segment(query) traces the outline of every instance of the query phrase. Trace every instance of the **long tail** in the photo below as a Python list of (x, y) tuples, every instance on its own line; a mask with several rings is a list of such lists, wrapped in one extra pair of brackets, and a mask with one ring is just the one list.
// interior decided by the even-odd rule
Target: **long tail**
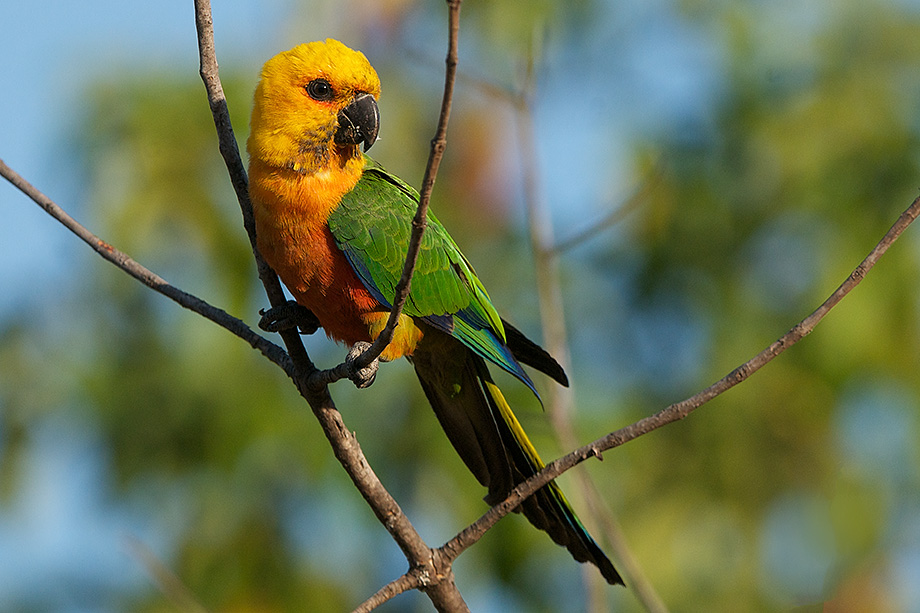
[[(412, 361), (425, 393), (449, 439), (465, 463), (481, 484), (488, 488), (487, 503), (494, 504), (505, 498), (511, 489), (543, 468), (544, 464), (489, 373), (485, 361), (460, 343), (446, 336), (435, 339), (429, 334), (413, 355)], [(549, 534), (556, 543), (565, 547), (577, 561), (594, 563), (609, 584), (623, 584), (622, 578), (580, 522), (556, 482), (550, 482), (522, 503), (519, 508), (533, 525)]]

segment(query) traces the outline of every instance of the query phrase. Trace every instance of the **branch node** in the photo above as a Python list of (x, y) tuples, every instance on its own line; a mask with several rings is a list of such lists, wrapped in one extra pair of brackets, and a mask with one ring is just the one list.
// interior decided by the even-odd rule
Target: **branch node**
[(425, 568), (419, 568), (415, 575), (417, 579), (418, 585), (421, 587), (426, 587), (432, 584), (432, 578), (429, 569)]

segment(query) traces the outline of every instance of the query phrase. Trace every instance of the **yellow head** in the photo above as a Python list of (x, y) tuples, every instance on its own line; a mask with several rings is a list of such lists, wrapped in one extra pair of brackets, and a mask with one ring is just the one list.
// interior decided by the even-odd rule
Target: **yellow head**
[(368, 149), (376, 138), (379, 121), (376, 103), (381, 88), (377, 74), (364, 55), (333, 39), (303, 44), (275, 56), (264, 65), (254, 99), (250, 134), (247, 145), (250, 158), (274, 167), (289, 168), (306, 174), (341, 165), (361, 155), (358, 146), (363, 142)]

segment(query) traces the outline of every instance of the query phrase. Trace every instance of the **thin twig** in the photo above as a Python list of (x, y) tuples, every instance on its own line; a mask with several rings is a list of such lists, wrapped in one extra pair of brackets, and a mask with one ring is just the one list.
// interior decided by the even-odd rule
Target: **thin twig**
[[(567, 371), (570, 365), (562, 305), (557, 258), (566, 251), (591, 239), (601, 232), (620, 222), (646, 201), (660, 174), (660, 164), (627, 199), (599, 220), (565, 240), (554, 243), (552, 228), (542, 195), (537, 188), (535, 150), (532, 123), (532, 103), (534, 80), (534, 64), (532, 55), (528, 61), (523, 87), (513, 89), (481, 77), (459, 72), (457, 79), (474, 87), (482, 93), (509, 105), (517, 117), (524, 178), (525, 201), (527, 205), (531, 243), (535, 259), (535, 267), (542, 325), (546, 348)], [(667, 610), (630, 551), (618, 522), (606, 508), (594, 482), (583, 473), (578, 473), (575, 478), (591, 512), (602, 525), (606, 537), (631, 590), (649, 612), (661, 613)], [(549, 398), (549, 414), (562, 448), (571, 449), (577, 445), (570, 418), (574, 401), (574, 389), (552, 386)], [(426, 56), (410, 50), (410, 55), (425, 62)], [(591, 610), (604, 609), (603, 603), (592, 603)], [(596, 576), (589, 570), (589, 576)]]
[[(583, 244), (605, 230), (620, 223), (631, 213), (644, 203), (661, 176), (662, 169), (660, 164), (655, 164), (648, 176), (644, 178), (639, 186), (624, 200), (599, 219), (565, 239), (559, 241), (547, 249), (557, 255)], [(512, 107), (516, 113), (520, 113), (531, 104), (532, 92), (525, 91), (529, 86), (526, 82), (529, 77), (525, 75), (525, 84), (521, 89), (514, 89), (480, 76), (458, 71), (457, 82), (472, 86), (481, 93)], [(408, 56), (420, 62), (433, 65), (427, 56), (416, 50), (410, 48), (407, 52)]]
[(418, 588), (420, 584), (417, 574), (409, 572), (402, 575), (384, 586), (364, 602), (354, 609), (352, 613), (367, 613), (398, 595), (410, 590)]
[[(373, 595), (351, 613), (363, 613), (370, 611), (404, 592), (414, 589), (425, 591), (432, 578), (428, 573), (428, 569), (415, 567), (383, 586)], [(448, 568), (452, 565), (453, 559), (448, 559), (440, 549), (432, 550), (433, 557), (435, 561), (434, 566), (438, 568)]]
[[(471, 74), (463, 70), (458, 70), (456, 77), (458, 83), (472, 86), (482, 93), (499, 101), (515, 106), (520, 104), (521, 91), (481, 76)], [(439, 64), (431, 58), (429, 54), (414, 48), (407, 48), (405, 52), (406, 57), (419, 63), (424, 64), (426, 68), (438, 68)]]
[(412, 222), (412, 230), (406, 258), (400, 279), (396, 287), (393, 305), (385, 327), (369, 348), (353, 361), (354, 367), (358, 369), (366, 367), (377, 358), (391, 341), (400, 316), (410, 293), (412, 276), (421, 246), (422, 239), (427, 223), (427, 214), (431, 195), (446, 145), (446, 134), (451, 110), (458, 60), (459, 16), (461, 0), (447, 0), (449, 29), (448, 50), (445, 62), (445, 82), (440, 113), (436, 133), (432, 141), (428, 160), (419, 195), (419, 202), (416, 214)]
[(620, 223), (631, 213), (646, 202), (653, 189), (658, 183), (661, 176), (661, 167), (656, 164), (649, 176), (643, 178), (641, 183), (628, 198), (611, 210), (604, 216), (587, 227), (565, 239), (561, 240), (551, 247), (552, 254), (559, 255), (573, 248), (584, 244), (605, 230)]
[[(533, 253), (539, 307), (546, 348), (567, 371), (570, 365), (569, 344), (566, 328), (558, 250), (554, 246), (554, 234), (548, 206), (541, 188), (536, 153), (533, 113), (533, 96), (535, 89), (535, 73), (534, 58), (536, 53), (532, 52), (528, 58), (524, 82), (520, 94), (514, 97), (523, 177), (523, 185), (531, 246)], [(602, 502), (599, 492), (587, 474), (580, 472), (576, 474), (576, 482), (591, 514), (604, 530), (614, 558), (623, 573), (627, 584), (645, 609), (651, 613), (666, 613), (667, 609), (636, 560), (617, 521)], [(574, 387), (554, 386), (550, 388), (548, 414), (562, 449), (572, 449), (579, 445), (572, 422), (575, 405)], [(608, 610), (605, 602), (606, 590), (589, 590), (595, 597), (589, 602), (591, 611)], [(585, 580), (595, 587), (601, 580), (600, 575), (586, 568)]]
[(22, 192), (105, 259), (150, 288), (171, 299), (183, 307), (201, 315), (241, 338), (291, 375), (293, 367), (289, 358), (282, 348), (252, 330), (245, 322), (210, 304), (205, 301), (174, 286), (161, 277), (97, 236), (73, 218), (63, 209), (6, 164), (0, 159), (0, 175)]
[(518, 506), (524, 499), (572, 467), (592, 457), (600, 458), (603, 452), (619, 446), (666, 425), (685, 418), (696, 409), (740, 383), (810, 333), (817, 325), (852, 289), (856, 287), (881, 257), (903, 232), (920, 214), (920, 197), (918, 197), (899, 217), (882, 239), (848, 277), (816, 310), (755, 356), (697, 394), (594, 441), (550, 463), (542, 470), (514, 489), (506, 499), (493, 507), (475, 522), (439, 548), (440, 552), (452, 560), (474, 543), (502, 517)]
[(129, 536), (124, 539), (129, 551), (143, 567), (164, 596), (180, 611), (187, 613), (207, 613), (207, 609), (196, 599), (194, 595), (175, 573), (169, 568), (141, 541), (135, 537)]

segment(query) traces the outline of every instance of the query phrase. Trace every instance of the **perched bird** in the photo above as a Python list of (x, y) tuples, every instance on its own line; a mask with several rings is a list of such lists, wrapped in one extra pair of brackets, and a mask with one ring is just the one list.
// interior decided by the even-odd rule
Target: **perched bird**
[[(301, 45), (275, 56), (264, 65), (255, 94), (248, 142), (250, 193), (254, 209), (258, 249), (300, 304), (311, 312), (330, 338), (350, 345), (374, 340), (385, 325), (405, 258), (418, 197), (415, 190), (362, 153), (374, 143), (378, 132), (380, 83), (376, 73), (364, 55), (333, 39)], [(469, 262), (434, 215), (429, 215), (410, 294), (391, 343), (380, 357), (387, 361), (406, 356), (413, 364), (424, 391), (447, 436), (471, 472), (488, 491), (487, 503), (500, 502), (515, 486), (545, 466), (490, 375), (487, 362), (504, 369), (537, 393), (521, 363), (531, 366), (567, 386), (566, 373), (551, 356), (500, 317)], [(530, 522), (568, 549), (576, 560), (595, 564), (609, 584), (622, 584), (622, 578), (579, 521), (558, 486), (553, 481), (519, 506)]]

